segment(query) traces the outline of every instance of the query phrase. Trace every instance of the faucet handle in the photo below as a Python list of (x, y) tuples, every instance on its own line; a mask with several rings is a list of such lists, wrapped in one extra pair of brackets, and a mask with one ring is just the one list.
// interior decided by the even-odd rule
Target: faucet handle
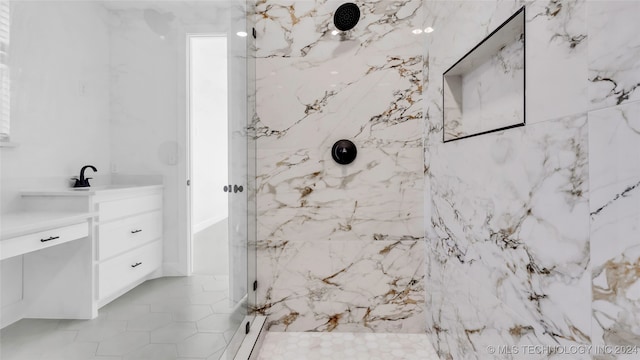
[(70, 180), (74, 180), (75, 182), (73, 186), (75, 188), (82, 187), (86, 187), (86, 185), (85, 185), (81, 182), (79, 178), (75, 177)]

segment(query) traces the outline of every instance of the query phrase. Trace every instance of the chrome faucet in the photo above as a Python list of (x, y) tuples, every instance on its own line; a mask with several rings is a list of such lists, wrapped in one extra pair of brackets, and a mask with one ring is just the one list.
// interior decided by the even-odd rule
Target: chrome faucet
[(93, 179), (91, 178), (85, 178), (84, 173), (87, 168), (91, 169), (95, 172), (97, 172), (97, 170), (94, 166), (90, 165), (86, 165), (81, 168), (80, 177), (81, 178), (77, 178), (75, 177), (71, 179), (75, 180), (74, 188), (85, 187), (90, 187), (89, 179)]

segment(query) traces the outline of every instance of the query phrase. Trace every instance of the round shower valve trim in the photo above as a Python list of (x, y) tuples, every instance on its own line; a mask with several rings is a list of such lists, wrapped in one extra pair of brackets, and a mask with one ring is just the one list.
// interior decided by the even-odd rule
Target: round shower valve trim
[(332, 156), (335, 161), (340, 164), (345, 165), (349, 164), (354, 161), (357, 155), (357, 149), (355, 144), (349, 140), (344, 139), (336, 141), (332, 148)]

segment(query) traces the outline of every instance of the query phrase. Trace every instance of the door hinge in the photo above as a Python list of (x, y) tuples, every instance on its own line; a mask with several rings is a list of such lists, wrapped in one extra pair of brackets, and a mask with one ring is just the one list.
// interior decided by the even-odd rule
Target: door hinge
[(256, 291), (258, 286), (258, 284), (257, 280), (253, 282), (253, 291)]

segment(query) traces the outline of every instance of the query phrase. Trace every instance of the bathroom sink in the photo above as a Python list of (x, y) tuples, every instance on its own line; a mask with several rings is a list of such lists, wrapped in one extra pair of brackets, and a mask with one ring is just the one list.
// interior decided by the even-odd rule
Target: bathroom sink
[(84, 187), (76, 188), (71, 188), (71, 190), (76, 191), (95, 191), (106, 190), (119, 189), (135, 187), (135, 185), (99, 185), (97, 186)]
[(119, 184), (113, 185), (101, 185), (78, 188), (73, 188), (43, 189), (25, 190), (21, 191), (21, 196), (90, 196), (95, 195), (98, 193), (116, 191), (137, 191), (143, 188), (147, 188), (162, 187), (162, 185), (131, 185)]

